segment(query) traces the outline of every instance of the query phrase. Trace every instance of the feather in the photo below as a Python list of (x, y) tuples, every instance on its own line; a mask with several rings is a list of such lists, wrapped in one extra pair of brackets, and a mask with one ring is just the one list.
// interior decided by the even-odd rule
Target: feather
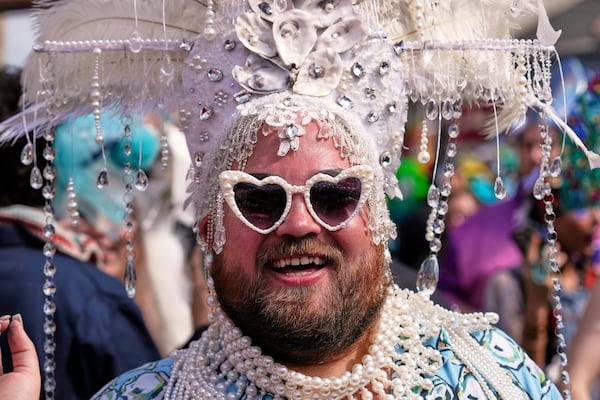
[(551, 25), (546, 11), (543, 5), (543, 0), (538, 0), (538, 25), (536, 35), (541, 44), (545, 46), (554, 46), (558, 40), (563, 30), (556, 31)]
[[(206, 7), (197, 1), (181, 0), (125, 0), (115, 2), (106, 0), (41, 0), (36, 3), (33, 26), (36, 33), (36, 44), (25, 65), (22, 76), (24, 115), (5, 122), (0, 127), (2, 141), (10, 140), (23, 130), (23, 123), (18, 121), (24, 117), (28, 123), (28, 128), (36, 128), (40, 131), (63, 121), (67, 118), (92, 112), (91, 88), (96, 72), (102, 93), (102, 108), (118, 106), (132, 112), (152, 110), (173, 98), (181, 86), (182, 61), (187, 53), (176, 46), (165, 52), (164, 39), (191, 42), (202, 29)], [(143, 40), (145, 49), (138, 52), (125, 50), (128, 42), (133, 46), (140, 42), (135, 40)], [(95, 43), (115, 43), (112, 50), (106, 47), (101, 51), (94, 51)], [(56, 53), (50, 54), (46, 50), (61, 47)], [(55, 99), (50, 105), (45, 98)], [(45, 107), (47, 111), (37, 113)]]
[(600, 168), (600, 155), (599, 155), (588, 149), (576, 133), (560, 118), (552, 107), (542, 102), (538, 99), (532, 96), (529, 97), (530, 102), (543, 111), (546, 115), (549, 118), (570, 138), (575, 145), (583, 151), (587, 158), (591, 169)]

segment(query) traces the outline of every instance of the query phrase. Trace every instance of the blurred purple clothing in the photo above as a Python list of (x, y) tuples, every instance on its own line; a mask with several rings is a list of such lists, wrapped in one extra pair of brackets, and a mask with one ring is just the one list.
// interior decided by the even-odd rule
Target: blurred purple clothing
[(522, 225), (526, 218), (524, 208), (526, 201), (522, 195), (517, 195), (509, 200), (483, 207), (461, 225), (450, 229), (440, 262), (440, 270), (439, 289), (449, 301), (460, 306), (466, 305), (478, 310), (482, 309), (483, 295), (489, 277), (497, 271), (509, 268), (520, 267), (522, 259), (522, 254), (512, 237), (513, 232)]

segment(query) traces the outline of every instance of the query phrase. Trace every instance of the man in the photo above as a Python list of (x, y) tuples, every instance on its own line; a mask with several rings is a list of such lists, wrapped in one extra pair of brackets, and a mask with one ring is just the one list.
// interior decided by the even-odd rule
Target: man
[[(512, 78), (531, 68), (521, 55), (530, 48), (521, 41), (495, 47), (479, 39), (494, 31), (494, 39), (509, 37), (506, 19), (462, 19), (470, 10), (461, 2), (414, 2), (276, 1), (229, 1), (220, 8), (210, 0), (204, 9), (199, 2), (145, 2), (140, 8), (123, 6), (114, 17), (81, 21), (80, 16), (102, 11), (98, 2), (62, 1), (42, 14), (41, 54), (47, 62), (31, 63), (33, 77), (38, 66), (54, 72), (52, 91), (41, 91), (42, 101), (30, 95), (50, 82), (33, 79), (24, 100), (49, 111), (35, 121), (44, 128), (84, 108), (98, 115), (102, 108), (114, 106), (124, 113), (155, 107), (176, 111), (191, 155), (191, 197), (199, 239), (212, 263), (207, 266), (211, 323), (205, 332), (185, 350), (116, 378), (95, 395), (94, 399), (374, 399), (407, 398), (534, 399), (560, 398), (557, 390), (514, 342), (492, 326), (495, 315), (460, 315), (430, 303), (426, 294), (401, 290), (392, 284), (387, 243), (396, 233), (386, 207), (386, 197), (401, 197), (395, 174), (399, 166), (409, 98), (427, 105), (427, 117), (453, 120), (447, 135), (456, 138), (460, 105), (502, 94), (503, 106), (518, 114), (529, 105), (545, 107), (531, 89), (530, 74), (517, 81)], [(484, 15), (506, 15), (509, 20), (519, 13), (506, 1), (472, 7)], [(459, 21), (468, 38), (433, 26), (454, 28)], [(554, 29), (544, 25), (544, 43), (553, 41)], [(4, 127), (19, 132), (21, 121), (13, 120)], [(113, 33), (134, 32), (130, 39), (114, 38)], [(410, 45), (393, 38), (416, 38), (420, 43)], [(511, 73), (481, 67), (500, 64)], [(30, 106), (22, 117), (41, 115)], [(198, 30), (199, 15), (205, 15), (205, 26)], [(549, 85), (544, 74), (536, 84)]]
[[(94, 399), (127, 398), (225, 398), (270, 398), (275, 395), (290, 398), (340, 398), (351, 395), (366, 399), (394, 393), (394, 399), (410, 394), (425, 397), (432, 394), (454, 397), (459, 394), (481, 399), (482, 394), (514, 398), (559, 398), (557, 391), (522, 351), (502, 333), (491, 328), (489, 318), (483, 315), (463, 316), (438, 308), (420, 295), (401, 290), (391, 284), (384, 246), (375, 244), (368, 222), (379, 205), (374, 199), (381, 186), (367, 156), (356, 154), (344, 158), (332, 139), (321, 139), (317, 134), (326, 124), (348, 141), (358, 139), (350, 132), (339, 132), (343, 124), (321, 118), (308, 124), (296, 150), (284, 156), (276, 155), (281, 142), (277, 128), (267, 135), (259, 134), (251, 155), (245, 160), (235, 161), (230, 168), (219, 164), (221, 188), (217, 196), (225, 199), (221, 227), (215, 226), (216, 216), (204, 216), (199, 227), (210, 248), (216, 231), (222, 229), (226, 237), (221, 254), (215, 254), (211, 270), (215, 286), (209, 304), (213, 305), (212, 324), (202, 338), (187, 350), (119, 377), (96, 395)], [(261, 132), (269, 132), (268, 125), (262, 121)]]

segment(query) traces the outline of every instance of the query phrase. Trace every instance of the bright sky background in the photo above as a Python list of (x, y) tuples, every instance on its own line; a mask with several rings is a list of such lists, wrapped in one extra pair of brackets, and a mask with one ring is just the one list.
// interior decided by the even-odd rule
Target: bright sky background
[(4, 13), (5, 17), (2, 24), (3, 30), (2, 38), (3, 58), (1, 64), (22, 66), (24, 64), (26, 57), (31, 50), (34, 39), (34, 35), (31, 26), (30, 14), (26, 11), (11, 11)]

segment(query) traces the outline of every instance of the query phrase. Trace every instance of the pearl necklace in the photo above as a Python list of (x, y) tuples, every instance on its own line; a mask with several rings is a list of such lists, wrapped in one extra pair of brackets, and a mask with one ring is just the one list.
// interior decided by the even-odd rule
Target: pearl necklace
[[(366, 355), (348, 371), (337, 377), (313, 377), (292, 370), (263, 354), (260, 348), (252, 346), (251, 342), (217, 305), (211, 316), (211, 324), (199, 340), (192, 343), (188, 349), (176, 351), (170, 356), (175, 360), (165, 398), (181, 400), (210, 399), (235, 400), (240, 398), (261, 399), (269, 393), (275, 399), (354, 399), (357, 395), (363, 400), (368, 400), (378, 396), (383, 399), (421, 399), (420, 394), (412, 391), (416, 387), (426, 390), (432, 389), (432, 381), (424, 376), (433, 376), (442, 365), (442, 355), (435, 349), (422, 345), (425, 340), (438, 334), (441, 327), (461, 327), (460, 331), (487, 329), (497, 316), (493, 314), (475, 314), (463, 315), (446, 310), (419, 294), (400, 289), (394, 285), (388, 291), (376, 331), (371, 337), (371, 344)], [(474, 348), (462, 346), (471, 353)], [(470, 357), (471, 365), (479, 364)], [(494, 378), (506, 382), (494, 374)], [(488, 379), (490, 374), (482, 374)]]

